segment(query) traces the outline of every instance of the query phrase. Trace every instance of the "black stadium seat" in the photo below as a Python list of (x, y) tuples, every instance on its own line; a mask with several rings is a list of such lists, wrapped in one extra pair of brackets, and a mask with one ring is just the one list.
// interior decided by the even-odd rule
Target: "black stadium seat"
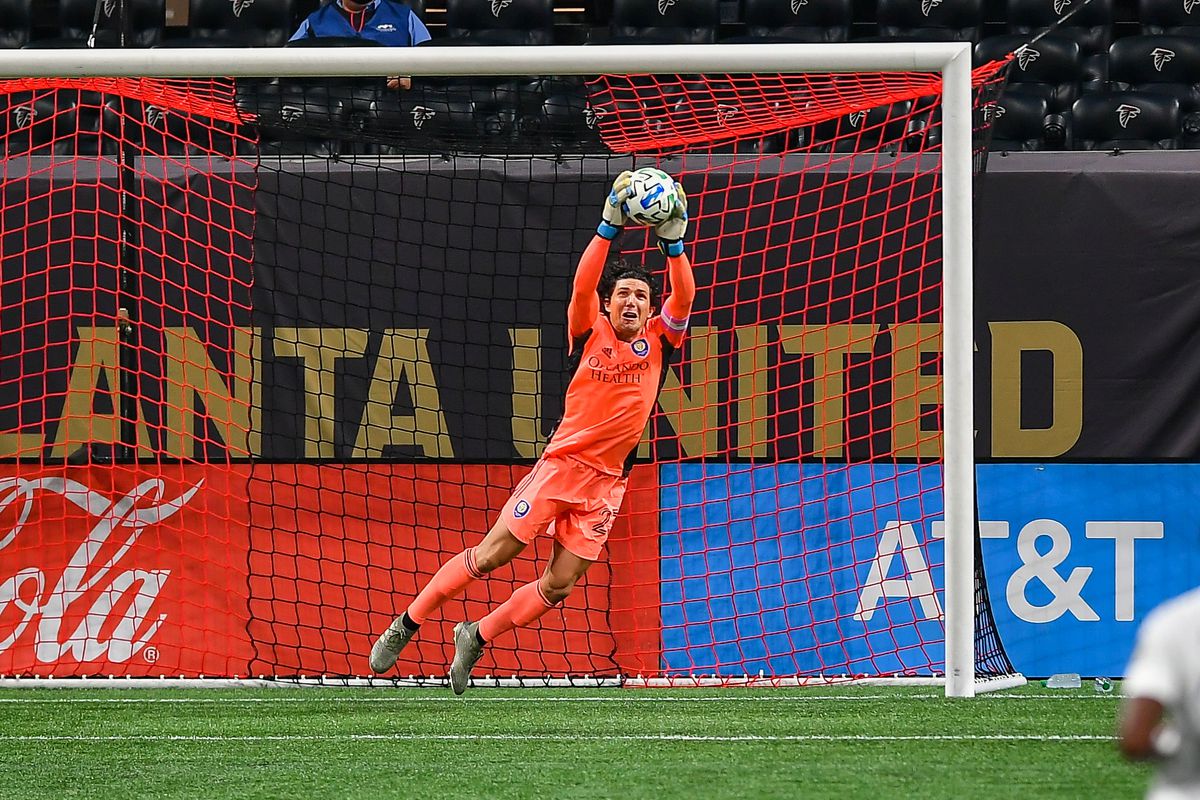
[(719, 21), (719, 0), (614, 0), (610, 25), (609, 43), (660, 43), (705, 44), (714, 42)]
[(980, 38), (983, 20), (982, 0), (892, 0), (878, 0), (877, 15), (880, 38), (890, 40), (941, 41), (976, 41)]
[(818, 2), (795, 0), (742, 0), (741, 19), (744, 24), (744, 35), (723, 39), (727, 43), (771, 42), (776, 43), (834, 43), (848, 41), (853, 14), (852, 0), (822, 0)]
[(1178, 0), (1138, 0), (1138, 16), (1142, 34), (1173, 34), (1195, 36), (1200, 36), (1200, 4)]
[(1109, 51), (1111, 88), (1171, 95), (1179, 101), (1182, 118), (1182, 146), (1191, 148), (1200, 143), (1200, 38), (1175, 35), (1147, 35), (1122, 38), (1114, 42)]
[(554, 37), (553, 0), (447, 0), (445, 17), (447, 34), (452, 39), (467, 40), (472, 43), (506, 45), (544, 45), (553, 43)]
[(30, 41), (32, 30), (32, 0), (0, 0), (0, 49), (10, 49), (23, 47)]
[[(131, 47), (153, 47), (162, 41), (165, 23), (165, 0), (125, 0), (125, 7), (129, 16), (129, 38), (124, 46)], [(63, 42), (86, 42), (91, 34), (97, 6), (96, 0), (59, 0), (59, 39)], [(115, 47), (121, 45), (119, 3), (101, 3), (101, 11), (96, 29), (95, 47)]]
[(165, 42), (171, 46), (254, 46), (275, 47), (283, 45), (294, 31), (294, 0), (189, 0), (189, 38), (181, 40)]
[[(991, 152), (1010, 151), (1035, 151), (1049, 149), (1047, 126), (1047, 103), (1044, 97), (1018, 92), (1006, 92), (996, 101), (983, 107), (983, 113), (992, 126), (990, 148)], [(1062, 146), (1066, 142), (1060, 142), (1055, 146)]]
[(1107, 78), (1107, 52), (1113, 37), (1113, 0), (1091, 0), (1085, 4), (1083, 0), (1007, 0), (1006, 16), (1009, 33), (1025, 36), (1027, 41), (1037, 34), (1042, 33), (1063, 18), (1062, 24), (1054, 30), (1053, 35), (1073, 40), (1079, 44), (1083, 62), (1085, 91), (1102, 88)]
[(1088, 94), (1076, 101), (1072, 110), (1072, 123), (1075, 150), (1162, 150), (1177, 149), (1180, 126), (1179, 101), (1174, 97), (1146, 92), (1107, 91)]
[(1062, 37), (1048, 35), (1027, 46), (1028, 37), (1021, 35), (1005, 35), (985, 39), (976, 45), (974, 53), (977, 64), (1003, 59), (1007, 54), (1017, 52), (1010, 70), (1007, 87), (1009, 91), (1016, 90), (1044, 97), (1047, 101), (1048, 113), (1066, 113), (1080, 94), (1084, 75), (1078, 43)]

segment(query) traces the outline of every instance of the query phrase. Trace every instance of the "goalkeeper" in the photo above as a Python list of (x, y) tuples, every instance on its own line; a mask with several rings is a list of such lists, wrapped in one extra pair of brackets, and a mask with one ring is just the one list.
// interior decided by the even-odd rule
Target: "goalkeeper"
[(568, 309), (569, 363), (575, 369), (565, 397), (564, 412), (541, 459), (515, 488), (483, 542), (447, 560), (407, 608), (378, 638), (370, 653), (370, 667), (376, 674), (388, 671), (428, 617), (472, 583), (507, 564), (538, 536), (552, 532), (554, 542), (549, 564), (540, 579), (517, 589), (508, 600), (477, 622), (461, 622), (454, 627), (455, 654), (449, 673), (454, 693), (462, 694), (486, 644), (515, 627), (529, 625), (569, 596), (576, 583), (600, 555), (623, 498), (632, 457), (659, 394), (669, 358), (683, 341), (695, 292), (694, 276), (682, 242), (688, 223), (686, 198), (682, 190), (670, 218), (654, 227), (668, 266), (672, 294), (662, 304), (656, 281), (645, 268), (618, 260), (606, 265), (612, 241), (628, 221), (623, 206), (629, 195), (630, 172), (617, 177), (602, 209), (602, 222), (578, 263)]

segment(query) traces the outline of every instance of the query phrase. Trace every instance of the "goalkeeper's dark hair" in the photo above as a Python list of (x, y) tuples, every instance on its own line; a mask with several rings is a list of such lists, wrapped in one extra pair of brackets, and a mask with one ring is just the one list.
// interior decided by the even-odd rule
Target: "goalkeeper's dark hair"
[(617, 256), (607, 263), (601, 276), (597, 289), (602, 305), (607, 305), (617, 282), (623, 279), (634, 279), (639, 280), (647, 284), (650, 290), (650, 304), (652, 308), (657, 309), (661, 308), (661, 300), (662, 288), (658, 279), (642, 264), (628, 261), (623, 256)]

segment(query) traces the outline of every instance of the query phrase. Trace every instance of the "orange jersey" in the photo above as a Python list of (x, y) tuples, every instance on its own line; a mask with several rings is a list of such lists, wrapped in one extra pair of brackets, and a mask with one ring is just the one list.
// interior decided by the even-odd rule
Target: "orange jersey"
[(572, 360), (579, 359), (566, 394), (563, 416), (543, 454), (548, 457), (571, 456), (604, 473), (622, 476), (627, 470), (632, 452), (639, 442), (665, 379), (665, 369), (670, 356), (682, 343), (687, 322), (660, 315), (651, 318), (638, 337), (629, 342), (619, 340), (607, 316), (599, 314), (590, 330), (572, 342)]

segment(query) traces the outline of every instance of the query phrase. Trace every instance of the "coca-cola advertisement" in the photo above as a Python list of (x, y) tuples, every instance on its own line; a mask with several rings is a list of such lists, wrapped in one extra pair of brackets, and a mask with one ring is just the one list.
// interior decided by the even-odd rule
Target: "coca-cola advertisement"
[(112, 675), (131, 676), (186, 676), (246, 674), (251, 648), (248, 636), (246, 467), (193, 465), (51, 467), (11, 464), (0, 466), (0, 674), (54, 676)]

